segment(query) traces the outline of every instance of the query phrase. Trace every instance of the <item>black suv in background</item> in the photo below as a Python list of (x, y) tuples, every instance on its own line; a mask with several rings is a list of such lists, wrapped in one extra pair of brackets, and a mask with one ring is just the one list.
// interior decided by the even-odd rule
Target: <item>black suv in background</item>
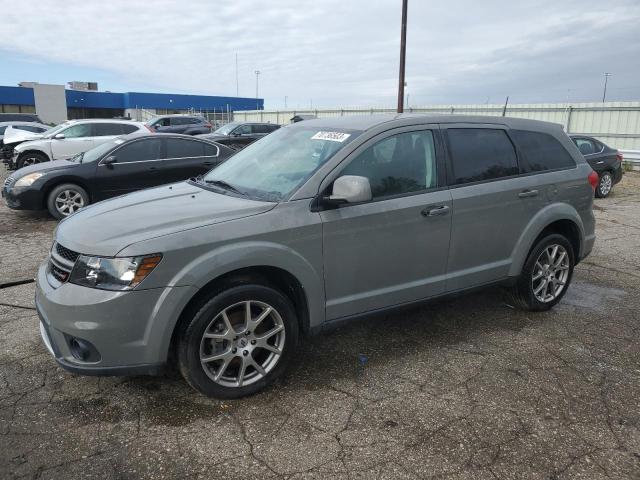
[(622, 168), (623, 156), (618, 150), (608, 146), (600, 141), (592, 137), (583, 135), (569, 135), (593, 170), (598, 174), (599, 178), (598, 185), (595, 192), (596, 197), (600, 198), (604, 198), (608, 196), (612, 190), (614, 185), (618, 183), (622, 178), (624, 169)]
[(42, 124), (42, 120), (39, 118), (37, 114), (21, 113), (0, 113), (0, 122), (18, 121), (23, 122), (34, 122)]
[(159, 133), (167, 133), (193, 135), (210, 133), (212, 129), (212, 125), (208, 120), (201, 116), (195, 115), (169, 115), (154, 117), (145, 124), (152, 130)]
[(212, 133), (202, 136), (208, 139), (228, 146), (237, 150), (241, 149), (253, 142), (280, 128), (280, 125), (268, 123), (242, 122), (231, 122), (221, 127)]

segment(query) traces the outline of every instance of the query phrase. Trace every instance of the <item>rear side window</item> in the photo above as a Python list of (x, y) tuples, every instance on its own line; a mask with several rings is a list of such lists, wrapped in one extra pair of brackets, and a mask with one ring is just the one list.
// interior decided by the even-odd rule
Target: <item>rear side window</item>
[(134, 132), (138, 130), (138, 127), (135, 125), (126, 124), (122, 124), (121, 126), (122, 128), (123, 134), (129, 134)]
[(204, 144), (205, 156), (217, 156), (219, 151), (218, 147), (214, 145), (208, 144)]
[(194, 118), (190, 117), (172, 117), (171, 120), (171, 125), (188, 125), (192, 124), (197, 123)]
[[(556, 138), (546, 133), (516, 130), (511, 130), (511, 134), (518, 145), (522, 154), (520, 165), (522, 173), (527, 173), (575, 167), (575, 163), (572, 157)], [(588, 149), (591, 150), (594, 148), (592, 142), (589, 142)]]
[(204, 156), (204, 143), (199, 141), (186, 139), (179, 139), (176, 138), (172, 139), (166, 139), (166, 158), (176, 158), (199, 157)]
[(93, 136), (117, 136), (123, 133), (122, 129), (122, 125), (117, 123), (97, 123), (93, 125)]
[(256, 125), (252, 125), (252, 132), (256, 134), (263, 134), (270, 133), (269, 127), (267, 125), (255, 124)]
[(145, 139), (143, 140), (139, 140), (126, 144), (115, 152), (114, 153), (117, 159), (118, 163), (124, 163), (148, 160), (155, 160), (161, 158), (160, 152), (161, 148), (161, 143), (160, 139)]
[(460, 184), (483, 181), (510, 176), (518, 174), (518, 168), (517, 159), (514, 147), (504, 130), (496, 129), (447, 129), (449, 147), (452, 159), (453, 183)]

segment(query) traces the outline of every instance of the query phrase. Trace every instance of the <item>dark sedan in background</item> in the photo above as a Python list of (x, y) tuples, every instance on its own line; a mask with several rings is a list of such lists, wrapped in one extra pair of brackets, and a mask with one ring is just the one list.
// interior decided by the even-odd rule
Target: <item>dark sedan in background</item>
[(601, 198), (607, 197), (612, 190), (614, 185), (618, 183), (622, 178), (624, 170), (622, 165), (623, 159), (623, 155), (617, 150), (592, 137), (583, 135), (570, 135), (571, 139), (576, 145), (594, 171), (599, 174), (599, 181), (595, 193), (596, 197)]
[(194, 115), (174, 114), (155, 117), (148, 121), (146, 124), (149, 129), (158, 133), (167, 133), (191, 135), (205, 134), (212, 132), (212, 126), (210, 122), (202, 116)]
[(230, 147), (236, 150), (239, 150), (259, 139), (280, 128), (280, 125), (268, 123), (244, 122), (231, 122), (221, 127), (210, 134), (200, 135), (200, 137), (205, 138)]
[(2, 189), (2, 195), (10, 209), (37, 210), (47, 209), (54, 217), (61, 219), (94, 202), (142, 189), (184, 180), (207, 172), (235, 153), (232, 149), (207, 140), (181, 135), (158, 135), (141, 133), (115, 138), (69, 160), (61, 160), (32, 165), (18, 170), (8, 177)]

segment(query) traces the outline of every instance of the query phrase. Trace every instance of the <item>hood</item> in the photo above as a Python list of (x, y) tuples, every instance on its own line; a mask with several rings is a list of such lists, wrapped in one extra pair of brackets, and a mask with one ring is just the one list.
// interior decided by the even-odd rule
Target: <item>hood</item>
[(52, 161), (40, 163), (24, 167), (15, 171), (15, 172), (11, 174), (11, 177), (17, 179), (30, 173), (39, 172), (47, 172), (61, 169), (77, 167), (79, 165), (74, 162), (66, 160), (55, 160), (57, 161)]
[(20, 129), (14, 128), (12, 126), (8, 126), (5, 131), (3, 141), (5, 145), (7, 145), (26, 141), (39, 139), (43, 137), (43, 134), (40, 134)]
[(183, 182), (140, 191), (98, 203), (84, 209), (62, 221), (58, 227), (56, 240), (65, 247), (80, 253), (104, 256), (113, 256), (129, 245), (156, 237), (263, 213), (275, 207), (276, 203), (251, 200), (212, 192), (187, 182)]

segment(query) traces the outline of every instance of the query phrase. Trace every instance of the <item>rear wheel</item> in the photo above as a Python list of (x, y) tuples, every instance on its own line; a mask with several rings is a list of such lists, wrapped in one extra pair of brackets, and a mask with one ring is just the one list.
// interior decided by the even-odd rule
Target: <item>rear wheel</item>
[(517, 306), (523, 309), (533, 311), (542, 311), (550, 309), (562, 299), (566, 292), (572, 277), (575, 261), (573, 249), (570, 243), (562, 234), (551, 234), (538, 241), (531, 251), (524, 266), (521, 274), (512, 292), (513, 299)]
[(58, 219), (64, 218), (74, 213), (80, 209), (90, 204), (89, 196), (83, 188), (75, 184), (63, 184), (56, 187), (49, 193), (47, 201), (47, 208), (51, 215)]
[(194, 316), (188, 319), (178, 340), (178, 364), (182, 375), (193, 388), (208, 396), (227, 399), (237, 398), (256, 393), (270, 384), (282, 374), (290, 360), (298, 339), (298, 324), (294, 309), (289, 299), (278, 291), (266, 286), (250, 284), (237, 286), (212, 295)]
[(16, 168), (19, 169), (28, 166), (33, 165), (44, 162), (49, 160), (47, 156), (41, 153), (35, 152), (26, 152), (19, 157), (16, 162)]
[(613, 178), (610, 172), (605, 171), (599, 175), (599, 180), (598, 185), (596, 189), (595, 195), (599, 198), (603, 198), (607, 197), (610, 193), (613, 187)]

